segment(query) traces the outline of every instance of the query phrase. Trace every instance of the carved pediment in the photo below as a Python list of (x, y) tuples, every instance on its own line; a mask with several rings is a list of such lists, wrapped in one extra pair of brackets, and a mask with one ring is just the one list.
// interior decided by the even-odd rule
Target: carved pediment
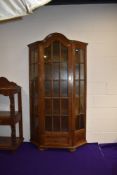
[(0, 94), (8, 95), (11, 94), (16, 93), (19, 89), (20, 91), (20, 86), (19, 86), (15, 83), (14, 82), (10, 82), (7, 78), (3, 77), (0, 77)]

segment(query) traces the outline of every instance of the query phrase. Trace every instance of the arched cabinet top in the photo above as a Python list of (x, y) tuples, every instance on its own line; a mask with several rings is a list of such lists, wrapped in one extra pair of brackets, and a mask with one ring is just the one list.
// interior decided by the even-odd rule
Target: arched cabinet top
[(81, 41), (68, 39), (66, 36), (60, 33), (59, 33), (56, 32), (52, 33), (48, 35), (42, 40), (34, 42), (28, 45), (29, 48), (31, 45), (31, 48), (33, 44), (34, 46), (37, 45), (48, 43), (50, 43), (54, 41), (59, 41), (63, 42), (67, 44), (78, 44), (86, 47), (88, 43), (82, 42)]
[(2, 94), (8, 96), (12, 94), (18, 93), (21, 89), (20, 85), (19, 87), (15, 82), (11, 82), (6, 78), (4, 77), (0, 77), (0, 94)]

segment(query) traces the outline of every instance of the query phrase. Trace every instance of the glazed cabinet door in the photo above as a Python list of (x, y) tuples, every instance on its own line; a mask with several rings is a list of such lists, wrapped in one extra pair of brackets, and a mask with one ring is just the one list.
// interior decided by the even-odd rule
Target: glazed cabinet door
[(45, 44), (42, 50), (43, 54), (43, 59), (42, 63), (43, 67), (43, 79), (41, 85), (43, 90), (42, 95), (43, 106), (41, 110), (44, 112), (42, 112), (43, 118), (43, 143), (44, 145), (57, 146), (66, 146), (70, 144), (69, 134), (71, 127), (70, 129), (71, 123), (71, 92), (70, 87), (71, 83), (71, 79), (69, 77), (71, 76), (70, 71), (71, 67), (70, 52), (70, 48), (68, 43), (60, 41), (60, 40), (56, 38), (55, 40), (50, 41)]
[(74, 44), (74, 56), (73, 61), (74, 66), (73, 70), (74, 74), (74, 87), (73, 94), (74, 108), (73, 106), (74, 114), (74, 123), (75, 135), (74, 144), (81, 143), (86, 141), (85, 137), (86, 133), (85, 134), (86, 130), (86, 50), (85, 46), (80, 44), (81, 45), (76, 44), (75, 46)]

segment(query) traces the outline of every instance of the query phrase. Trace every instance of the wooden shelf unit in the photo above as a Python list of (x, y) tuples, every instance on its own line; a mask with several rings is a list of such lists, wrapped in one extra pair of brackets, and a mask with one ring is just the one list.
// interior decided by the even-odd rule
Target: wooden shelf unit
[[(16, 84), (16, 83), (8, 81), (5, 77), (0, 77), (0, 95), (2, 95), (8, 97), (10, 102), (9, 111), (0, 111), (0, 125), (6, 125), (11, 127), (11, 136), (7, 137), (8, 136), (0, 136), (0, 149), (7, 150), (16, 150), (20, 145), (23, 141), (23, 137), (22, 120), (22, 106), (21, 91), (21, 87)], [(15, 95), (17, 95), (17, 102), (18, 108), (16, 112), (15, 105)], [(16, 124), (18, 124), (18, 128), (19, 132), (17, 137), (16, 130)], [(2, 103), (1, 101), (0, 104)]]

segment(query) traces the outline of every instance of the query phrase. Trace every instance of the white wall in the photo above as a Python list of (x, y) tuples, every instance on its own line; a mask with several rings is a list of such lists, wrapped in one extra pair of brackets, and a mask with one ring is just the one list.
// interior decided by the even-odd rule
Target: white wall
[[(46, 6), (42, 7), (37, 10), (32, 14), (28, 16), (25, 16), (22, 20), (18, 20), (7, 23), (0, 24), (0, 76), (4, 76), (22, 86), (23, 115), (23, 124), (25, 141), (28, 141), (30, 136), (29, 132), (29, 88), (28, 81), (29, 77), (28, 72), (28, 49), (27, 45), (32, 42), (43, 39), (49, 34), (53, 32), (59, 32), (63, 34), (70, 39), (73, 39), (89, 43), (88, 44), (87, 53), (87, 77), (88, 81), (87, 86), (87, 142), (98, 142), (102, 143), (107, 142), (117, 142), (117, 74), (117, 8), (117, 4), (99, 4), (97, 5), (89, 5), (55, 6)], [(0, 126), (0, 133), (6, 134), (7, 130)]]

